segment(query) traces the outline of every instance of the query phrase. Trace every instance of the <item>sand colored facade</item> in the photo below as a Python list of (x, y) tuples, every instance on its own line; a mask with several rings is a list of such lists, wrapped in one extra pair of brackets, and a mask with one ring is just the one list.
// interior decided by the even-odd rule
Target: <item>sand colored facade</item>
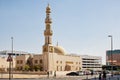
[(16, 64), (15, 62), (16, 66), (15, 68), (19, 70), (22, 70), (25, 66), (29, 57), (31, 56), (29, 55), (18, 55), (20, 56), (16, 56)]
[(81, 70), (81, 64), (80, 57), (78, 56), (64, 55), (59, 55), (55, 53), (53, 54), (54, 53), (49, 53), (48, 57), (49, 56), (48, 58), (50, 59), (47, 61), (46, 62), (48, 67), (45, 68), (45, 70), (54, 71), (77, 71)]

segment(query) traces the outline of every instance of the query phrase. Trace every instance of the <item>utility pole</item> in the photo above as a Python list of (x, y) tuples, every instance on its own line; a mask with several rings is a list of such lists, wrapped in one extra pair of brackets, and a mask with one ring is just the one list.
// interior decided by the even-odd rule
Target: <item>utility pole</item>
[(12, 43), (12, 52), (8, 54), (7, 62), (9, 62), (9, 80), (11, 80), (12, 76), (11, 71), (12, 73), (13, 68), (12, 70), (13, 66), (13, 61), (12, 57), (13, 53), (13, 37), (11, 37)]
[[(11, 50), (12, 54), (11, 52), (12, 56), (11, 54), (12, 60), (13, 58), (13, 37), (11, 37), (11, 46), (12, 52)], [(11, 71), (12, 73), (11, 74), (11, 78), (13, 78), (13, 60), (12, 61)]]

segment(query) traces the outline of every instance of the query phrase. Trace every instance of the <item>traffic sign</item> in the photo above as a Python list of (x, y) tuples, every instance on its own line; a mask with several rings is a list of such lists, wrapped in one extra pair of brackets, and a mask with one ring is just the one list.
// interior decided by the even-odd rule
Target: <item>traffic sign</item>
[(12, 62), (13, 61), (11, 55), (9, 55), (7, 59), (8, 62)]

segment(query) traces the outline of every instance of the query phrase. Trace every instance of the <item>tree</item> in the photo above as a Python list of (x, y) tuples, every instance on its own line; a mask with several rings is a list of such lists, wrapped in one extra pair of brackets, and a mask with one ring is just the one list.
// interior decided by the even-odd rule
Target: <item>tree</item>
[(19, 67), (14, 68), (17, 70), (19, 70)]
[(40, 67), (40, 71), (43, 71), (43, 67), (42, 66), (38, 66)]
[(35, 65), (34, 68), (35, 72), (36, 71), (40, 70), (40, 66), (39, 65)]
[(25, 71), (29, 71), (30, 70), (30, 66), (29, 65), (25, 65), (24, 68)]
[(29, 67), (30, 72), (31, 70), (32, 72), (34, 68), (33, 63), (33, 57), (31, 55), (28, 59), (26, 64), (29, 65), (30, 69)]

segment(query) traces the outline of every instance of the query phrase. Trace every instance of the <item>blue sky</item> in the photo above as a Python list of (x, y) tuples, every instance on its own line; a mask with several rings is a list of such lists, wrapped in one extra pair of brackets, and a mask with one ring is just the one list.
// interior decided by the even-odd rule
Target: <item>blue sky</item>
[(14, 39), (14, 50), (35, 53), (42, 53), (42, 46), (44, 43), (44, 37), (43, 33), (45, 28), (45, 24), (44, 21), (46, 16), (45, 11), (46, 7), (48, 3), (50, 4), (52, 13), (51, 14), (52, 21), (53, 37), (53, 43), (55, 46), (58, 40), (59, 45), (63, 47), (64, 47), (67, 52), (72, 53), (83, 55), (87, 55), (102, 56), (103, 60), (103, 64), (105, 64), (105, 58), (106, 50), (110, 49), (110, 39), (108, 36), (109, 34), (113, 36), (114, 49), (120, 49), (120, 0), (0, 0), (0, 50), (11, 50), (11, 38), (13, 35)]

